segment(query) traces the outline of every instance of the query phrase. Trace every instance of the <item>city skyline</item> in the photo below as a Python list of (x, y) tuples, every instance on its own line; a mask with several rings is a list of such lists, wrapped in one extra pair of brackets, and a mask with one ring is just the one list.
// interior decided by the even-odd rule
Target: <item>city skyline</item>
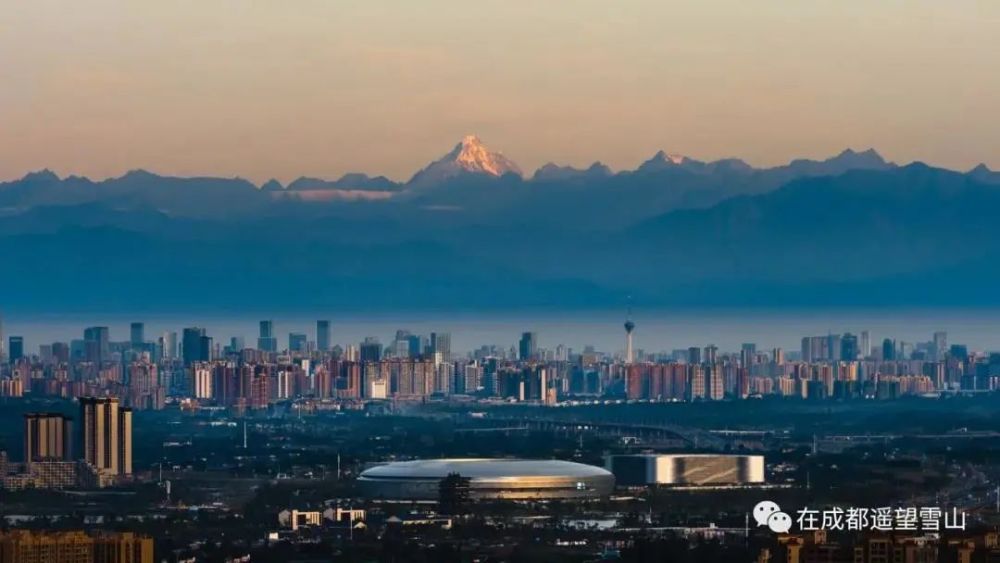
[[(12, 335), (9, 355), (0, 366), (0, 396), (14, 398), (52, 395), (65, 398), (95, 395), (105, 399), (80, 399), (87, 463), (114, 474), (131, 474), (131, 467), (118, 464), (132, 454), (106, 446), (131, 433), (131, 410), (118, 411), (119, 398), (128, 409), (152, 410), (224, 407), (240, 413), (321, 403), (326, 408), (342, 408), (342, 402), (374, 409), (384, 401), (410, 400), (471, 401), (483, 405), (499, 401), (541, 406), (573, 405), (583, 401), (640, 401), (663, 402), (734, 401), (771, 396), (786, 399), (896, 399), (915, 396), (936, 397), (990, 393), (1000, 389), (1000, 353), (973, 350), (941, 329), (910, 343), (891, 335), (872, 335), (869, 331), (798, 335), (800, 347), (768, 349), (745, 337), (737, 352), (710, 343), (664, 350), (633, 348), (631, 338), (637, 327), (629, 311), (624, 324), (625, 350), (542, 346), (535, 330), (522, 331), (516, 346), (486, 345), (464, 353), (452, 347), (452, 333), (435, 330), (426, 335), (398, 328), (390, 341), (373, 336), (323, 350), (304, 332), (288, 332), (287, 346), (280, 343), (273, 319), (259, 320), (257, 345), (247, 345), (245, 337), (215, 337), (203, 326), (192, 326), (145, 340), (146, 323), (130, 322), (128, 341), (115, 340), (108, 326), (88, 326), (81, 339), (41, 345), (37, 355), (25, 350), (18, 337)], [(57, 446), (31, 447), (32, 428), (27, 417), (25, 452), (57, 450)], [(317, 332), (328, 330), (327, 320), (315, 322)], [(130, 448), (130, 437), (119, 444)]]
[[(781, 348), (787, 352), (797, 350), (803, 335), (868, 334), (879, 342), (886, 337), (913, 345), (930, 341), (935, 333), (944, 332), (979, 352), (1000, 351), (1000, 332), (991, 323), (995, 310), (924, 310), (860, 313), (856, 311), (825, 312), (827, 320), (810, 320), (815, 311), (776, 311), (763, 309), (723, 311), (652, 310), (631, 312), (605, 311), (598, 315), (567, 312), (538, 312), (527, 316), (472, 313), (448, 314), (439, 312), (395, 317), (386, 314), (358, 315), (332, 315), (320, 319), (274, 316), (263, 319), (244, 317), (200, 317), (196, 314), (174, 317), (153, 316), (146, 322), (124, 317), (100, 318), (100, 322), (78, 315), (58, 321), (16, 317), (0, 327), (4, 350), (10, 346), (9, 337), (20, 338), (19, 344), (26, 354), (36, 353), (41, 345), (85, 339), (87, 330), (108, 329), (109, 341), (129, 343), (135, 325), (140, 323), (150, 342), (171, 333), (181, 345), (184, 331), (194, 326), (210, 339), (213, 346), (225, 347), (235, 340), (250, 348), (273, 352), (289, 350), (290, 338), (302, 338), (319, 349), (318, 323), (327, 323), (326, 334), (329, 347), (355, 345), (372, 337), (388, 348), (400, 330), (428, 338), (435, 333), (451, 335), (450, 349), (457, 354), (470, 354), (484, 346), (516, 349), (526, 330), (535, 334), (536, 346), (550, 351), (562, 346), (578, 352), (588, 346), (606, 354), (626, 354), (625, 338), (628, 333), (621, 325), (628, 317), (633, 323), (634, 349), (649, 353), (665, 353), (694, 346), (716, 345), (722, 352), (739, 352), (743, 343), (752, 342), (762, 350)], [(268, 337), (261, 337), (264, 322), (269, 324)], [(762, 323), (770, 328), (763, 334), (757, 329)]]

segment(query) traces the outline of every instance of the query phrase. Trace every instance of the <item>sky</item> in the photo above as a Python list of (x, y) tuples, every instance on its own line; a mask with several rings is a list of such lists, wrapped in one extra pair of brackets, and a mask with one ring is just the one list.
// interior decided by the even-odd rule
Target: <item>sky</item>
[(105, 179), (139, 167), (170, 175), (240, 176), (260, 183), (272, 177), (286, 182), (301, 175), (332, 178), (354, 170), (405, 180), (426, 163), (448, 152), (464, 134), (474, 133), (530, 171), (548, 161), (582, 167), (599, 159), (615, 169), (631, 169), (660, 149), (705, 160), (737, 156), (757, 165), (776, 165), (798, 157), (827, 157), (845, 148), (874, 148), (900, 164), (916, 160), (963, 170), (982, 162), (1000, 169), (1000, 3), (993, 0), (613, 0), (171, 0), (167, 2), (0, 0), (0, 181), (40, 169)]

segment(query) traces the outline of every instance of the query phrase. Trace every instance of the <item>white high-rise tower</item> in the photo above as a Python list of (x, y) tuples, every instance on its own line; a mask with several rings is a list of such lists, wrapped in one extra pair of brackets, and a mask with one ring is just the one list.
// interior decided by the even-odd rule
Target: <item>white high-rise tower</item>
[(625, 364), (632, 364), (634, 360), (633, 341), (633, 332), (636, 324), (631, 319), (631, 306), (630, 306), (624, 327), (626, 331), (625, 356)]

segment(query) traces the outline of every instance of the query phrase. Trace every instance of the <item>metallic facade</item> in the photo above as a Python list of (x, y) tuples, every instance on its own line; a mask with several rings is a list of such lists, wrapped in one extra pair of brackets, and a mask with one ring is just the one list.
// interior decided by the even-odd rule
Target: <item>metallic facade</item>
[(592, 499), (611, 493), (614, 487), (614, 475), (600, 467), (558, 460), (478, 459), (438, 459), (398, 462), (372, 467), (361, 473), (358, 480), (367, 497), (391, 500), (435, 500), (439, 498), (441, 480), (454, 472), (469, 479), (470, 498), (522, 500), (529, 499)]

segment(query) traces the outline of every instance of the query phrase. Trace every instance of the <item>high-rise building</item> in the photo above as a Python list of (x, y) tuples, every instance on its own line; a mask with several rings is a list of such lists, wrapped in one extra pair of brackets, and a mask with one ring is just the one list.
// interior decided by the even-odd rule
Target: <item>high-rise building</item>
[(840, 340), (840, 359), (843, 361), (854, 361), (858, 359), (859, 352), (858, 339), (853, 333), (844, 333)]
[(0, 362), (6, 359), (3, 335), (3, 320), (1, 315), (0, 318)]
[(206, 333), (205, 329), (196, 327), (183, 328), (181, 350), (184, 365), (189, 366), (196, 362), (207, 361), (209, 358), (201, 353), (203, 352), (201, 339)]
[(896, 359), (896, 351), (895, 342), (889, 338), (883, 339), (882, 352), (882, 359), (885, 361), (892, 361)]
[(330, 332), (330, 320), (317, 320), (317, 339), (316, 341), (318, 350), (322, 352), (329, 352), (331, 343)]
[(9, 336), (9, 360), (12, 364), (24, 357), (24, 350), (23, 337), (19, 336)]
[(213, 387), (214, 382), (213, 379), (214, 375), (210, 364), (197, 364), (191, 367), (192, 391), (195, 398), (200, 399), (210, 399), (214, 398)]
[(933, 344), (934, 360), (943, 360), (948, 349), (947, 340), (947, 332), (940, 331), (933, 333)]
[(562, 344), (556, 345), (554, 359), (560, 362), (564, 362), (569, 360), (570, 349)]
[(289, 333), (289, 339), (288, 350), (291, 352), (305, 352), (307, 348), (307, 336), (303, 333)]
[(416, 358), (420, 356), (423, 350), (422, 336), (410, 334), (406, 338), (408, 345), (408, 352), (407, 356), (411, 358)]
[(154, 543), (151, 537), (137, 535), (131, 532), (109, 533), (98, 533), (93, 539), (94, 545), (94, 563), (154, 563)]
[(140, 322), (132, 322), (130, 325), (130, 344), (132, 348), (140, 348), (145, 342), (144, 323)]
[(704, 349), (704, 362), (707, 364), (713, 364), (717, 362), (718, 358), (718, 347), (713, 344), (711, 344)]
[(29, 413), (24, 415), (24, 462), (53, 461), (72, 461), (72, 424), (70, 419), (59, 413)]
[(952, 358), (959, 361), (964, 362), (968, 361), (969, 357), (968, 348), (966, 345), (952, 344), (949, 348), (948, 355)]
[(71, 563), (94, 563), (94, 540), (82, 531), (55, 531), (43, 532), (19, 529), (0, 532), (0, 560), (4, 563), (40, 563), (44, 562)]
[(689, 347), (687, 353), (687, 363), (692, 365), (701, 363), (701, 349), (698, 347)]
[(117, 533), (101, 532), (92, 537), (81, 531), (42, 531), (18, 529), (14, 529), (0, 533), (0, 562), (5, 563), (154, 563), (154, 543), (152, 537), (136, 535), (130, 532)]
[[(839, 350), (839, 337), (835, 339), (829, 335), (827, 336), (822, 336), (804, 337), (801, 342), (801, 355), (802, 361), (809, 363), (832, 360)], [(831, 345), (838, 346), (836, 349), (830, 349)]]
[(449, 361), (451, 357), (451, 334), (449, 333), (432, 332), (430, 336), (430, 345), (432, 350), (432, 354), (441, 353), (443, 361)]
[(119, 399), (111, 397), (85, 397), (80, 399), (81, 441), (83, 452), (83, 459), (101, 474), (107, 476), (126, 476), (132, 474), (132, 411), (128, 408), (119, 408)]
[(704, 367), (705, 394), (705, 398), (712, 400), (722, 400), (725, 395), (724, 381), (721, 366), (713, 363), (709, 363)]
[(359, 354), (360, 362), (364, 363), (371, 362), (380, 362), (382, 355), (382, 346), (377, 338), (371, 337), (366, 337), (364, 341), (360, 344), (360, 350)]
[(866, 330), (861, 332), (859, 346), (860, 344), (860, 353), (863, 358), (868, 358), (871, 354), (871, 339), (870, 332)]
[(54, 342), (52, 345), (52, 354), (54, 361), (62, 363), (68, 363), (70, 358), (70, 352), (69, 345), (64, 342)]
[(634, 360), (633, 335), (633, 332), (635, 328), (635, 324), (631, 319), (629, 314), (629, 316), (624, 324), (625, 332), (626, 330), (625, 355), (624, 360), (626, 364), (632, 364)]
[(163, 333), (161, 340), (162, 354), (164, 359), (174, 359), (178, 357), (177, 348), (177, 332), (168, 331)]
[(688, 400), (705, 399), (707, 388), (705, 376), (705, 366), (701, 365), (690, 365), (688, 368), (688, 383), (687, 388), (688, 396)]
[(410, 357), (409, 348), (410, 350), (408, 337), (404, 337), (402, 338), (398, 338), (390, 344), (391, 350), (390, 356), (394, 358), (404, 359)]
[(537, 333), (533, 332), (523, 332), (519, 344), (519, 359), (525, 361), (537, 359)]
[(748, 368), (755, 363), (756, 353), (756, 343), (743, 343), (741, 346), (741, 354), (740, 352), (741, 365)]
[(132, 462), (133, 458), (132, 442), (133, 424), (133, 412), (131, 408), (122, 408), (119, 413), (119, 441), (118, 445), (119, 451), (120, 475), (131, 476), (133, 472)]
[(198, 340), (198, 361), (209, 361), (213, 359), (213, 338), (202, 333)]
[(841, 339), (840, 335), (830, 333), (827, 336), (825, 360), (830, 361), (834, 361), (838, 360), (841, 353)]
[(110, 360), (109, 330), (108, 327), (99, 327), (87, 327), (84, 332), (84, 348), (85, 359), (89, 362), (99, 365), (102, 363)]
[(273, 331), (273, 321), (269, 320), (262, 320), (259, 324), (259, 328), (258, 349), (265, 352), (273, 353), (277, 352), (277, 341)]

